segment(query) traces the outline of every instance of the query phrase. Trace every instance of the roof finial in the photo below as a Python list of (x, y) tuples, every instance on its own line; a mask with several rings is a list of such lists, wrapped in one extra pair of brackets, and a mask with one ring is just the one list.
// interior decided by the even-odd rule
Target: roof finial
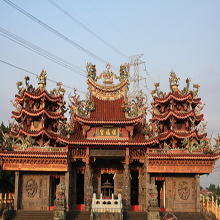
[(45, 70), (43, 68), (39, 76), (36, 77), (37, 80), (38, 78), (38, 84), (40, 89), (43, 90), (45, 89), (46, 85), (46, 81), (47, 77), (46, 76), (47, 74)]
[(180, 78), (177, 78), (174, 70), (172, 69), (170, 73), (170, 77), (172, 78), (169, 78), (170, 86), (170, 88), (171, 92), (175, 92), (176, 91), (178, 86), (179, 86), (179, 82)]

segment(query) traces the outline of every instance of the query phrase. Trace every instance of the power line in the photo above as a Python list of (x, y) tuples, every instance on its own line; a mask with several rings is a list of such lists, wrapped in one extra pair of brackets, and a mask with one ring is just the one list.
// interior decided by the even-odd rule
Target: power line
[[(8, 0), (2, 0), (23, 14), (30, 18), (34, 21), (38, 23), (42, 26), (56, 35), (67, 42), (83, 52), (87, 54), (100, 62), (104, 64), (107, 64), (108, 62), (99, 57), (86, 49), (82, 47), (78, 44), (68, 38), (54, 29), (49, 26), (32, 15), (21, 8), (15, 4)], [(111, 65), (114, 69), (118, 70), (118, 68), (113, 65)]]
[(1, 35), (14, 42), (36, 53), (58, 64), (82, 76), (86, 77), (86, 71), (64, 60), (52, 54), (45, 50), (44, 50), (37, 46), (23, 39), (0, 27), (0, 35)]
[(67, 12), (62, 8), (54, 2), (51, 0), (47, 0), (58, 9), (72, 20), (75, 22), (91, 34), (105, 44), (113, 50), (122, 56), (127, 59), (129, 59), (129, 58), (118, 50), (113, 46), (110, 44), (105, 40), (98, 35), (87, 27), (87, 26), (83, 24), (78, 20)]
[[(138, 51), (139, 51), (139, 49), (135, 47), (135, 45), (124, 36), (111, 22), (100, 12), (87, 0), (85, 1), (98, 12), (111, 26), (125, 39)], [(153, 84), (155, 83), (148, 71), (146, 69), (146, 65), (144, 70), (141, 66), (140, 68), (145, 71), (145, 72), (152, 82)], [(50, 1), (52, 0), (48, 0)]]
[(133, 43), (128, 40), (114, 25), (109, 21), (108, 20), (105, 16), (101, 15), (103, 14), (97, 10), (90, 2), (86, 0), (86, 2), (100, 14), (113, 28), (124, 38), (137, 50), (138, 50)]
[[(17, 66), (2, 60), (0, 60), (0, 62), (1, 62), (10, 66), (18, 69), (33, 75), (38, 76), (40, 75), (35, 73), (34, 73), (30, 71), (29, 71)], [(75, 89), (71, 87), (63, 84), (64, 87), (74, 90)], [(48, 81), (52, 82), (57, 84), (57, 82), (51, 79), (47, 78)], [(78, 91), (85, 94), (86, 93), (77, 89), (77, 91)]]

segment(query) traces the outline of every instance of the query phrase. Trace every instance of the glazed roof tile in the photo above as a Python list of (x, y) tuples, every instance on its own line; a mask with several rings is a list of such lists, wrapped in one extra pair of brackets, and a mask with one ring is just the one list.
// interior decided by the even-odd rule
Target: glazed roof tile
[(168, 119), (169, 119), (170, 116), (173, 116), (178, 119), (186, 119), (190, 117), (191, 116), (195, 116), (195, 120), (197, 121), (201, 121), (203, 117), (203, 114), (197, 115), (195, 115), (194, 110), (188, 111), (190, 112), (185, 112), (175, 111), (171, 110), (171, 111), (164, 113), (157, 114), (153, 113), (153, 119), (152, 117), (151, 121), (156, 119), (160, 121), (164, 121)]
[(160, 133), (158, 136), (159, 140), (162, 141), (166, 140), (173, 136), (179, 139), (189, 138), (193, 137), (197, 139), (198, 141), (200, 140), (208, 134), (206, 133), (202, 134), (198, 134), (196, 129), (193, 131), (186, 131), (182, 132), (173, 130), (170, 130), (167, 132)]
[(42, 98), (46, 98), (50, 101), (53, 102), (62, 101), (63, 96), (61, 95), (57, 96), (53, 96), (49, 94), (47, 90), (40, 90), (39, 88), (37, 89), (32, 93), (25, 90), (22, 96), (17, 94), (15, 95), (16, 99), (20, 102), (23, 102), (25, 96), (30, 98), (33, 99), (37, 100)]
[(126, 117), (125, 113), (122, 109), (122, 105), (124, 101), (124, 97), (119, 98), (121, 99), (111, 100), (103, 100), (96, 98), (98, 97), (93, 97), (94, 102), (95, 110), (91, 112), (91, 114), (90, 118), (83, 117), (76, 115), (76, 120), (86, 124), (134, 124), (142, 119), (142, 115), (136, 117), (128, 118)]
[(48, 118), (53, 119), (64, 119), (63, 112), (55, 112), (49, 111), (45, 108), (35, 110), (22, 108), (20, 112), (21, 113), (13, 111), (12, 113), (12, 115), (13, 113), (12, 118), (16, 118), (17, 119), (22, 117), (23, 113), (29, 116), (36, 117), (36, 116), (40, 116), (45, 114)]
[(185, 95), (182, 95), (180, 91), (178, 90), (176, 91), (174, 92), (176, 93), (172, 93), (170, 92), (164, 97), (160, 97), (154, 96), (153, 99), (154, 97), (154, 102), (157, 103), (164, 103), (162, 104), (170, 102), (170, 99), (173, 99), (177, 101), (181, 102), (185, 101), (189, 99), (193, 100), (194, 103), (200, 102), (201, 98), (193, 98), (190, 92)]
[(75, 122), (75, 131), (69, 140), (67, 137), (62, 136), (57, 136), (57, 141), (59, 141), (63, 142), (67, 144), (74, 145), (89, 145), (102, 146), (100, 145), (107, 146), (115, 145), (120, 146), (146, 146), (153, 145), (157, 143), (159, 143), (157, 137), (150, 139), (146, 140), (143, 134), (141, 134), (141, 124), (136, 125), (133, 132), (133, 136), (131, 139), (123, 140), (125, 139), (120, 140), (120, 138), (118, 139), (100, 139), (100, 140), (93, 138), (95, 139), (88, 139), (82, 136), (82, 127), (79, 123)]
[(220, 153), (213, 154), (197, 153), (161, 153), (155, 152), (157, 153), (148, 153), (148, 159), (172, 159), (183, 159), (181, 160), (189, 159), (193, 159), (210, 160), (215, 160), (219, 158), (220, 154)]
[(45, 135), (49, 138), (52, 139), (56, 139), (57, 137), (57, 136), (56, 132), (54, 132), (50, 131), (45, 128), (42, 128), (38, 130), (37, 129), (35, 130), (29, 130), (24, 128), (20, 128), (18, 132), (11, 132), (11, 134), (17, 138), (23, 135), (34, 137), (37, 137), (41, 135)]
[(0, 151), (0, 156), (15, 157), (33, 157), (38, 158), (36, 157), (53, 158), (67, 158), (67, 152), (47, 152), (33, 151), (35, 152), (31, 151)]

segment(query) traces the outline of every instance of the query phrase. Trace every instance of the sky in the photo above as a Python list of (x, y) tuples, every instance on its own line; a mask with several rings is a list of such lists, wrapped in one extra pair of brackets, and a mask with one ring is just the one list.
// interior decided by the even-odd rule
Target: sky
[[(47, 90), (51, 90), (57, 86), (54, 82), (61, 81), (66, 87), (65, 99), (68, 99), (68, 94), (73, 92), (74, 87), (83, 100), (87, 87), (85, 73), (85, 63), (90, 62), (96, 65), (98, 75), (102, 72), (108, 62), (112, 65), (113, 72), (117, 74), (121, 64), (130, 62), (129, 56), (143, 54), (140, 59), (146, 63), (139, 66), (139, 75), (146, 79), (146, 86), (144, 80), (140, 82), (140, 89), (149, 96), (149, 104), (151, 100), (150, 92), (155, 82), (160, 82), (160, 89), (164, 92), (169, 92), (169, 78), (171, 69), (175, 70), (177, 77), (181, 78), (179, 87), (180, 91), (184, 87), (186, 78), (191, 78), (190, 90), (193, 84), (200, 84), (198, 96), (201, 97), (201, 102), (206, 104), (202, 111), (207, 122), (207, 136), (217, 137), (220, 130), (219, 100), (220, 96), (219, 86), (220, 82), (220, 0), (187, 0), (183, 1), (169, 0), (159, 0), (155, 1), (143, 0), (132, 1), (128, 0), (113, 0), (109, 1), (103, 0), (83, 0), (79, 1), (59, 0), (37, 0), (33, 1), (25, 0), (16, 1), (0, 0), (0, 82), (1, 94), (0, 120), (8, 125), (13, 107), (10, 101), (14, 99), (17, 92), (16, 81), (24, 81), (25, 76), (30, 75), (30, 83), (37, 87), (36, 76), (30, 73), (39, 74), (43, 67), (47, 72)], [(218, 186), (218, 169), (214, 168), (213, 174), (201, 176), (201, 185), (205, 187), (212, 183)], [(38, 53), (43, 50), (49, 52), (52, 57), (56, 56), (60, 64), (62, 58), (62, 65), (52, 61)], [(21, 44), (21, 39), (33, 44), (35, 49), (31, 50)], [(22, 13), (8, 3), (14, 4), (26, 12)], [(20, 38), (20, 44), (15, 42), (15, 37), (8, 37), (12, 34)], [(133, 67), (129, 75), (133, 76)], [(78, 69), (73, 71), (72, 66)], [(29, 17), (23, 13), (29, 13)], [(130, 89), (132, 93), (132, 82)], [(55, 7), (55, 3), (60, 9)], [(152, 117), (148, 113), (148, 118)]]

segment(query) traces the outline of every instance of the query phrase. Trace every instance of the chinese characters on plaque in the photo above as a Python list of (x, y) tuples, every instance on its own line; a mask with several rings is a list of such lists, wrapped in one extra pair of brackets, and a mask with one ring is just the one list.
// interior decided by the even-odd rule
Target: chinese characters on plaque
[(101, 128), (97, 128), (97, 137), (119, 137), (119, 128), (111, 127), (113, 128), (105, 127), (99, 127)]

